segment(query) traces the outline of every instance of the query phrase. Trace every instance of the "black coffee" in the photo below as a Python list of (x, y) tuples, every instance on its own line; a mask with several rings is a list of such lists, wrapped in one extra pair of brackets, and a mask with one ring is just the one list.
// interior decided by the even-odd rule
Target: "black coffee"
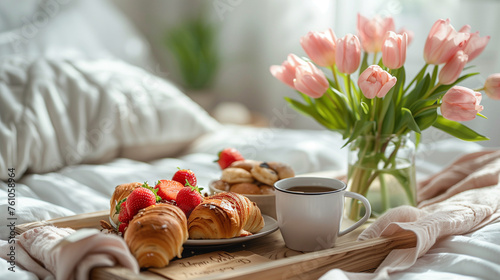
[(305, 193), (315, 193), (328, 192), (335, 191), (336, 189), (331, 187), (319, 186), (295, 186), (293, 187), (287, 189), (287, 190), (292, 192)]

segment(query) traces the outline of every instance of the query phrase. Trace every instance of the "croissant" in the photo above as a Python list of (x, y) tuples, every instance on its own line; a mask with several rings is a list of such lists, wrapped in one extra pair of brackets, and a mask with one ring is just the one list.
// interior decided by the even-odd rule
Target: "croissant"
[(153, 205), (139, 211), (137, 215), (129, 222), (129, 225), (124, 235), (124, 239), (131, 252), (137, 260), (140, 268), (153, 267), (163, 267), (169, 264), (170, 260), (177, 256), (180, 258), (183, 250), (182, 244), (188, 239), (187, 223), (185, 214), (179, 207), (169, 204), (160, 203), (160, 204)]
[(192, 211), (187, 222), (189, 235), (190, 239), (213, 239), (230, 238), (249, 235), (260, 231), (264, 226), (264, 221), (259, 208), (255, 203), (250, 201), (247, 197), (236, 193), (228, 192), (222, 192), (207, 198)]
[(138, 182), (133, 182), (135, 183), (129, 183), (123, 184), (116, 186), (112, 196), (110, 200), (110, 215), (109, 215), (112, 222), (116, 225), (120, 224), (119, 223), (118, 219), (119, 213), (116, 212), (116, 205), (123, 199), (129, 196), (132, 191), (136, 188), (141, 186), (142, 184)]

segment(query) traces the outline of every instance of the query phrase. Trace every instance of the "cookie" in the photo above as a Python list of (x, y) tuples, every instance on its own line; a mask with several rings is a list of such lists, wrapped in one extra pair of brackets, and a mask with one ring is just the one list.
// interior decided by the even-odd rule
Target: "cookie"
[(261, 194), (261, 188), (255, 184), (251, 183), (239, 183), (231, 185), (230, 190), (231, 192), (235, 192), (241, 194), (253, 194), (258, 195), (256, 194)]
[(277, 174), (274, 170), (270, 168), (268, 164), (264, 162), (257, 166), (254, 166), (251, 171), (251, 175), (257, 180), (267, 185), (273, 185), (279, 178)]
[(221, 180), (222, 180), (230, 184), (241, 183), (250, 183), (254, 181), (252, 174), (244, 169), (240, 168), (233, 168), (229, 167), (223, 170), (222, 171)]
[(261, 194), (274, 194), (274, 187), (266, 185), (262, 185), (261, 184), (260, 189)]
[(288, 165), (284, 163), (278, 162), (267, 162), (268, 166), (275, 171), (278, 175), (279, 179), (283, 179), (293, 177), (295, 176), (294, 170)]
[(236, 161), (232, 163), (231, 164), (229, 167), (240, 168), (244, 169), (250, 172), (253, 167), (263, 162), (247, 159), (244, 160)]

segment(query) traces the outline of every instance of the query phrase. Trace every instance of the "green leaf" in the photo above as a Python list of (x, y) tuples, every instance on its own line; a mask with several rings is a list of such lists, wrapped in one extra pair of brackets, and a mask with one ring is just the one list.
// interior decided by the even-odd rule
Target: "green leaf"
[(415, 146), (417, 150), (418, 148), (418, 147), (421, 141), (421, 134), (417, 133), (415, 135)]
[(327, 96), (325, 95), (324, 95), (320, 98), (316, 99), (315, 106), (316, 104), (317, 111), (318, 113), (323, 119), (328, 120), (331, 125), (336, 128), (339, 128), (340, 125), (338, 121), (341, 117), (342, 116), (338, 116), (335, 114), (338, 114), (338, 110), (334, 107), (332, 105), (329, 101)]
[(123, 202), (127, 200), (127, 197), (125, 197), (116, 204), (115, 209), (116, 210), (115, 214), (119, 214), (120, 210), (121, 210), (121, 206), (123, 203)]
[[(436, 80), (438, 76), (439, 65), (435, 65), (432, 73), (431, 83), (430, 83), (429, 87), (434, 86), (436, 84)], [(428, 89), (425, 89), (426, 92), (429, 88), (426, 88)]]
[(141, 187), (148, 189), (153, 192), (154, 196), (155, 195), (157, 203), (158, 202), (162, 200), (162, 198), (157, 194), (159, 190), (160, 189), (156, 189), (150, 186), (149, 185), (147, 181), (145, 181)]
[(395, 87), (391, 88), (384, 98), (382, 98), (382, 106), (379, 113), (381, 117), (385, 115), (390, 104), (393, 100), (394, 90), (395, 92)]
[(362, 101), (360, 104), (361, 108), (362, 108), (364, 113), (367, 114), (368, 114), (369, 108), (368, 104), (366, 102)]
[(466, 79), (476, 75), (481, 74), (478, 72), (474, 72), (476, 73), (472, 73), (466, 74), (460, 77), (453, 83), (449, 85), (441, 85), (438, 87), (436, 89), (433, 94), (428, 97), (428, 99), (434, 99), (434, 100), (441, 97), (441, 95), (444, 95), (449, 89)]
[(479, 134), (473, 130), (464, 125), (460, 123), (455, 121), (449, 120), (440, 115), (439, 114), (436, 121), (433, 125), (434, 127), (443, 131), (453, 136), (462, 140), (469, 141), (480, 141), (489, 140), (489, 138)]
[(406, 74), (404, 66), (402, 66), (402, 67), (398, 69), (397, 76), (396, 75), (397, 81), (397, 82), (395, 86), (396, 88), (395, 90), (397, 94), (393, 97), (394, 98), (396, 107), (399, 105), (403, 97), (404, 85), (406, 81)]
[(408, 107), (409, 110), (413, 112), (417, 112), (426, 107), (428, 107), (436, 103), (436, 99), (433, 99), (429, 98), (427, 99), (423, 99), (415, 101), (412, 105)]
[(373, 121), (357, 120), (355, 124), (352, 132), (349, 139), (342, 147), (342, 148), (346, 146), (351, 142), (357, 138), (362, 134), (363, 134), (369, 130), (370, 128), (374, 129), (377, 123)]
[(364, 71), (368, 68), (368, 53), (366, 52), (364, 52), (363, 57), (361, 64), (361, 66), (359, 70), (359, 74), (358, 76)]
[(414, 118), (420, 129), (422, 131), (428, 128), (433, 125), (437, 118), (438, 117), (437, 108), (433, 108), (435, 109), (430, 109), (423, 112), (414, 117)]
[(395, 118), (395, 108), (393, 100), (391, 100), (388, 108), (384, 117), (384, 118), (382, 126), (382, 135), (388, 135), (393, 133), (394, 132)]
[(341, 92), (331, 87), (332, 91), (332, 96), (334, 96), (334, 99), (339, 102), (339, 108), (341, 108), (342, 112), (342, 116), (343, 116), (346, 128), (346, 132), (350, 130), (350, 124), (354, 123), (355, 119), (356, 119), (350, 106), (349, 106), (347, 97)]
[(421, 133), (421, 131), (418, 125), (413, 117), (412, 113), (408, 108), (404, 108), (404, 107), (400, 110), (402, 110), (402, 116), (405, 123), (407, 124), (408, 128), (418, 133)]
[(404, 106), (409, 108), (414, 102), (421, 99), (421, 98), (425, 93), (429, 87), (431, 78), (429, 74), (428, 74), (421, 80), (420, 80), (413, 90), (406, 94), (405, 101), (404, 99), (403, 106)]
[(312, 98), (305, 94), (301, 92), (297, 91), (298, 93), (304, 100), (307, 104), (312, 105), (314, 103)]
[(477, 116), (481, 117), (485, 119), (488, 119), (486, 116), (480, 113), (477, 113)]
[(292, 107), (293, 108), (299, 112), (307, 116), (309, 116), (313, 118), (321, 125), (329, 129), (335, 130), (335, 127), (332, 127), (317, 111), (315, 107), (314, 109), (314, 105), (308, 106), (301, 103), (297, 101), (287, 97), (285, 97), (285, 99)]

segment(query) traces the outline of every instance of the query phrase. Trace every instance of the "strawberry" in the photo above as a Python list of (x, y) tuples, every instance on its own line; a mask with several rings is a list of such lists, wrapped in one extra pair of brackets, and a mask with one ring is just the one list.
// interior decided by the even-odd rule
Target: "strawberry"
[(179, 170), (173, 175), (172, 180), (176, 181), (180, 183), (184, 186), (186, 185), (186, 181), (189, 182), (190, 185), (195, 186), (196, 186), (197, 182), (197, 179), (193, 171), (188, 169), (182, 169), (178, 168)]
[(155, 204), (156, 204), (157, 200), (161, 200), (161, 197), (157, 196), (155, 192), (152, 188), (147, 185), (145, 182), (141, 187), (134, 189), (127, 199), (127, 205), (126, 203), (128, 213), (130, 218), (133, 218), (137, 214), (139, 210)]
[(176, 181), (172, 180), (159, 180), (154, 188), (158, 189), (157, 194), (159, 196), (163, 199), (169, 201), (175, 201), (177, 194), (184, 186), (184, 185)]
[(122, 236), (124, 234), (126, 229), (127, 229), (128, 225), (128, 223), (120, 223), (118, 230), (121, 234), (122, 232)]
[(203, 198), (200, 192), (201, 189), (195, 186), (192, 186), (188, 184), (188, 186), (183, 187), (178, 193), (176, 199), (177, 205), (186, 214), (187, 218), (192, 211), (192, 210), (203, 201)]
[(220, 168), (223, 169), (227, 168), (230, 164), (236, 161), (244, 160), (244, 158), (239, 151), (234, 148), (225, 148), (218, 154), (218, 158), (215, 162), (219, 164)]
[(129, 216), (126, 204), (127, 202), (126, 200), (122, 202), (119, 209), (120, 209), (119, 212), (118, 220), (122, 223), (128, 223), (131, 219), (130, 214)]

